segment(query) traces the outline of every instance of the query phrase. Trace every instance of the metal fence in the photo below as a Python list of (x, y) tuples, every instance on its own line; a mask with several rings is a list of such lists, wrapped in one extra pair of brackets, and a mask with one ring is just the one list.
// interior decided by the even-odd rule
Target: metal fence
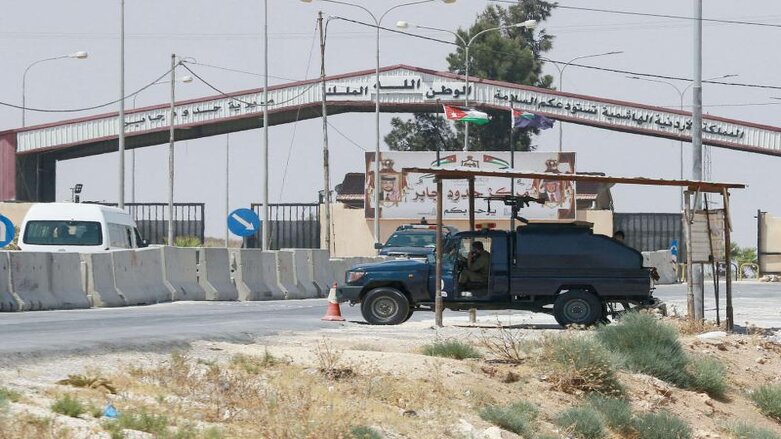
[[(125, 203), (125, 208), (134, 220), (143, 239), (147, 240), (151, 244), (164, 244), (167, 239), (168, 225), (168, 203)], [(174, 203), (174, 237), (180, 237), (189, 236), (198, 238), (202, 244), (205, 238), (205, 203)], [(117, 203), (98, 203), (111, 206), (117, 206)]]
[(284, 248), (320, 248), (320, 205), (316, 203), (287, 203), (269, 204), (269, 218), (262, 218), (262, 204), (254, 203), (250, 206), (262, 219), (261, 228), (255, 236), (245, 240), (245, 246), (249, 248), (262, 248), (262, 232), (264, 227), (270, 227), (269, 234), (270, 239), (269, 248), (273, 250)]
[(620, 230), (625, 233), (625, 244), (639, 251), (652, 251), (670, 249), (673, 240), (677, 240), (679, 245), (678, 261), (685, 261), (686, 253), (682, 217), (681, 213), (614, 213), (613, 220), (614, 232)]

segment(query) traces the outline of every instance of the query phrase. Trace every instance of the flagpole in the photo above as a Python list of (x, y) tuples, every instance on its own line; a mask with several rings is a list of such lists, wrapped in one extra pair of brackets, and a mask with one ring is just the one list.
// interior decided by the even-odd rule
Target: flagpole
[[(510, 166), (513, 172), (515, 170), (515, 166), (514, 155), (515, 151), (514, 138), (514, 110), (512, 102), (510, 102), (510, 129), (509, 133), (510, 151)], [(511, 214), (510, 225), (510, 229), (513, 233), (515, 230), (515, 220), (514, 215)], [(514, 178), (511, 178), (511, 196), (515, 196), (515, 191)]]

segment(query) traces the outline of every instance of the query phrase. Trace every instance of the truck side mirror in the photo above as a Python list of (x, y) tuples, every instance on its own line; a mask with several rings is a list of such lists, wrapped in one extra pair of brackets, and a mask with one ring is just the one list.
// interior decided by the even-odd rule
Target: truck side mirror
[(383, 244), (378, 242), (375, 242), (373, 246), (373, 247), (375, 250), (379, 250), (383, 248)]
[(142, 239), (139, 246), (141, 248), (147, 248), (149, 246), (149, 242), (145, 239)]

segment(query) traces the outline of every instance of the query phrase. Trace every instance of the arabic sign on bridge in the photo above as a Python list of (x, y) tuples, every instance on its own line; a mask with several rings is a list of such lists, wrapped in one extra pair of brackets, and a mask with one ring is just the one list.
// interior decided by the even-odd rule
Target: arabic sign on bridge
[[(422, 217), (432, 218), (436, 216), (436, 185), (432, 175), (412, 173), (404, 174), (400, 171), (407, 167), (439, 166), (444, 169), (467, 167), (483, 170), (510, 169), (510, 153), (505, 151), (497, 152), (488, 151), (458, 152), (447, 151), (441, 153), (438, 161), (435, 152), (382, 152), (380, 158), (380, 205), (382, 218), (418, 220)], [(530, 219), (575, 219), (575, 187), (571, 182), (518, 179), (514, 184), (514, 194), (519, 195), (527, 194), (537, 197), (545, 193), (549, 201), (543, 205), (533, 204), (521, 212), (523, 216)], [(515, 156), (515, 169), (543, 172), (575, 173), (575, 153), (517, 152)], [(468, 182), (461, 180), (445, 180), (443, 184), (444, 196), (444, 217), (450, 219), (468, 219)], [(509, 195), (513, 193), (510, 179), (497, 177), (476, 177), (475, 182), (475, 197)], [(476, 219), (506, 219), (511, 217), (511, 208), (498, 201), (491, 202), (490, 207), (485, 199), (475, 198)], [(374, 175), (374, 152), (366, 152), (366, 178), (365, 195), (366, 217), (373, 218), (375, 181)]]
[[(514, 108), (539, 113), (553, 118), (591, 126), (640, 134), (690, 141), (692, 121), (690, 114), (663, 108), (567, 93), (494, 81), (476, 79), (467, 91), (461, 78), (457, 75), (404, 66), (384, 68), (381, 74), (381, 111), (393, 112), (420, 111), (440, 112), (441, 104), (462, 102), (466, 94), (474, 105), (485, 108), (506, 109)], [(117, 115), (111, 114), (21, 130), (17, 133), (17, 151), (22, 153), (51, 148), (56, 149), (108, 139), (117, 135)], [(199, 99), (176, 105), (175, 124), (186, 127), (221, 123), (232, 119), (257, 117), (262, 111), (262, 90), (252, 90), (231, 95)], [(781, 156), (781, 129), (734, 120), (705, 117), (703, 123), (703, 143), (730, 148)], [(370, 108), (376, 92), (374, 71), (337, 76), (326, 80), (326, 99), (343, 107)], [(269, 107), (272, 112), (296, 111), (303, 107), (320, 105), (321, 85), (315, 80), (278, 85), (269, 90)], [(126, 115), (125, 125), (128, 133), (138, 135), (165, 130), (170, 122), (167, 106), (161, 105), (150, 109), (130, 112)], [(301, 117), (317, 117), (314, 112)]]

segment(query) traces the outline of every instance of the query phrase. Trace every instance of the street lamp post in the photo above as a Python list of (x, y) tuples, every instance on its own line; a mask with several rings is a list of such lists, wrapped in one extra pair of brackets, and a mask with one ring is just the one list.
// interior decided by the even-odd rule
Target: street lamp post
[[(44, 62), (70, 58), (75, 59), (84, 59), (88, 58), (88, 53), (85, 51), (78, 51), (70, 54), (47, 58), (37, 60), (27, 66), (23, 73), (22, 82), (22, 127), (26, 127), (26, 76), (31, 68), (36, 65)], [(38, 156), (36, 165), (35, 178), (36, 182), (35, 187), (35, 194), (28, 194), (31, 196), (38, 202), (40, 198), (40, 156)]]
[[(418, 28), (439, 31), (449, 33), (455, 36), (462, 44), (465, 50), (465, 79), (464, 102), (465, 106), (469, 106), (469, 63), (470, 65), (469, 51), (471, 44), (480, 36), (491, 31), (496, 31), (514, 28), (520, 28), (533, 29), (537, 24), (537, 20), (526, 20), (526, 21), (509, 25), (496, 27), (483, 30), (470, 37), (468, 41), (456, 32), (450, 30), (422, 25), (411, 25)], [(464, 127), (464, 145), (463, 150), (468, 152), (469, 142), (469, 125), (467, 122)], [(396, 26), (403, 29), (409, 27), (411, 24), (405, 21), (399, 21)]]
[[(599, 57), (623, 53), (623, 51), (611, 51), (609, 52), (580, 56), (573, 58), (566, 63), (565, 63), (563, 67), (559, 67), (558, 63), (554, 62), (547, 58), (541, 57), (542, 60), (548, 61), (558, 70), (559, 74), (559, 91), (564, 91), (563, 86), (563, 74), (566, 68), (574, 62), (582, 59)], [(560, 120), (558, 125), (559, 131), (559, 152), (562, 152), (563, 144), (563, 124)]]
[[(375, 47), (376, 51), (375, 82), (375, 134), (376, 138), (374, 168), (375, 177), (374, 202), (374, 216), (373, 223), (375, 246), (380, 243), (380, 224), (379, 220), (380, 212), (380, 194), (378, 188), (380, 165), (380, 95), (381, 91), (380, 86), (380, 30), (383, 19), (392, 11), (402, 7), (433, 2), (437, 0), (421, 0), (413, 1), (396, 5), (386, 10), (378, 17), (369, 9), (360, 5), (338, 0), (319, 0), (324, 2), (359, 8), (368, 14), (372, 19), (376, 28), (376, 34)], [(441, 0), (448, 4), (455, 3), (456, 0)], [(326, 201), (330, 200), (330, 193), (325, 193)], [(305, 3), (310, 3), (314, 0), (300, 0)]]
[(125, 0), (120, 0), (120, 96), (118, 120), (118, 126), (117, 128), (118, 134), (118, 207), (124, 210), (125, 198), (125, 102)]
[[(136, 203), (135, 191), (136, 187), (135, 182), (135, 165), (136, 167), (135, 149), (131, 149), (131, 173), (130, 177), (131, 181), (131, 197), (131, 203)], [(187, 83), (191, 83), (193, 80), (192, 76), (187, 75), (175, 79), (176, 82)], [(134, 111), (136, 108), (136, 100), (140, 92), (134, 94), (132, 100), (132, 107)], [(152, 84), (152, 86), (157, 85), (163, 84), (167, 84), (171, 81), (159, 81)]]
[(28, 65), (24, 71), (22, 81), (22, 127), (26, 127), (26, 76), (31, 68), (36, 65), (44, 62), (70, 58), (73, 59), (84, 59), (88, 58), (88, 53), (85, 51), (78, 51), (70, 54), (47, 58), (37, 60)]
[[(634, 76), (627, 76), (628, 79), (638, 80), (642, 81), (665, 84), (673, 88), (679, 96), (679, 108), (682, 112), (684, 108), (684, 100), (686, 92), (694, 85), (694, 82), (690, 82), (687, 86), (681, 89), (671, 82)], [(684, 148), (682, 139), (679, 143), (679, 150), (680, 156), (679, 160), (680, 170), (680, 179), (684, 180)], [(729, 78), (739, 76), (736, 74), (730, 74), (706, 79), (704, 80), (706, 81)], [(683, 210), (685, 201), (684, 200), (684, 191), (682, 187), (680, 190), (680, 206), (682, 212)]]

